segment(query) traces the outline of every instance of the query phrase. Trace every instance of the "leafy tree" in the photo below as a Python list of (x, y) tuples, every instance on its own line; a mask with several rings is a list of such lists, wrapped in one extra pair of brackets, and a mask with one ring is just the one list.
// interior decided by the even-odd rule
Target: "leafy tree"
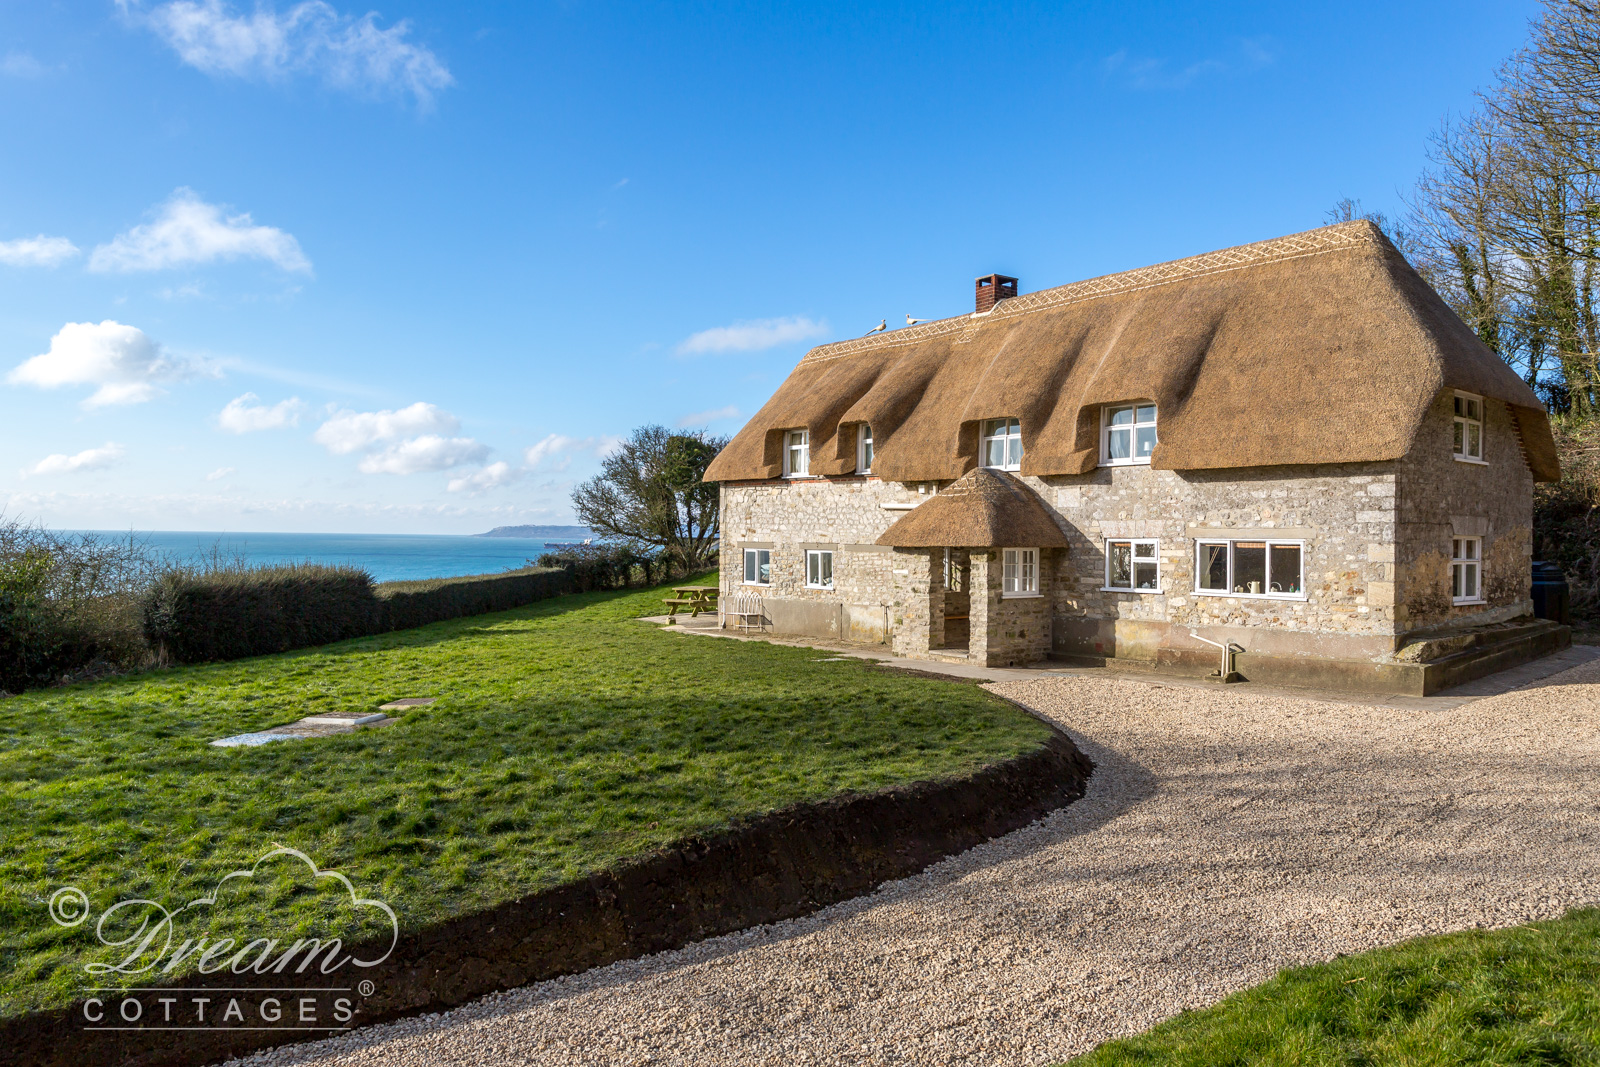
[(701, 481), (705, 471), (729, 439), (702, 432), (673, 432), (658, 424), (637, 428), (618, 450), (602, 461), (602, 472), (573, 490), (573, 505), (579, 520), (604, 535), (641, 548), (658, 548), (669, 563), (692, 571), (711, 565), (719, 536), (719, 486)]

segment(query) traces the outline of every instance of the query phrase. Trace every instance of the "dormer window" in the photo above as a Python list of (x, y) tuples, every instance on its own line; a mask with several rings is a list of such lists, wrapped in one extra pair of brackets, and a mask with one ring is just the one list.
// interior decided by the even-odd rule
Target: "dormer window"
[(1019, 471), (1023, 452), (1019, 420), (1012, 418), (986, 420), (982, 424), (981, 456), (982, 466), (1011, 471)]
[(1102, 450), (1101, 465), (1119, 465), (1148, 464), (1157, 439), (1156, 427), (1157, 407), (1149, 404), (1105, 406), (1102, 413)]
[(1457, 391), (1454, 395), (1453, 451), (1455, 459), (1466, 462), (1484, 462), (1482, 455), (1482, 397)]
[(873, 459), (873, 437), (870, 425), (863, 423), (858, 426), (858, 444), (857, 473), (863, 475), (871, 473)]
[(784, 477), (809, 477), (809, 433), (807, 429), (786, 431), (784, 458)]

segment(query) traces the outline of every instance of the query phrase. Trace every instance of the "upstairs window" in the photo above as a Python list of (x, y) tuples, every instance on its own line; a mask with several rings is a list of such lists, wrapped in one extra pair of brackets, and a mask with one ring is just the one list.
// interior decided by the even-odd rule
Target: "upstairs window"
[(1303, 597), (1303, 542), (1241, 540), (1197, 543), (1196, 592), (1201, 595), (1298, 599)]
[(982, 435), (981, 450), (982, 466), (1011, 471), (1019, 471), (1023, 452), (1019, 420), (1012, 418), (991, 419), (982, 423)]
[(1483, 603), (1481, 585), (1481, 539), (1476, 537), (1452, 538), (1451, 593), (1453, 604)]
[(769, 585), (771, 581), (771, 551), (767, 549), (745, 549), (743, 554), (744, 558), (744, 583), (754, 585)]
[(1158, 542), (1153, 539), (1115, 540), (1106, 542), (1106, 578), (1105, 587), (1109, 590), (1137, 592), (1159, 592), (1159, 565)]
[(1154, 447), (1157, 442), (1156, 425), (1157, 409), (1155, 405), (1120, 405), (1104, 407), (1102, 418), (1102, 465), (1148, 464)]
[(1453, 452), (1456, 459), (1468, 462), (1482, 462), (1482, 397), (1459, 392), (1454, 395)]
[(809, 475), (809, 431), (803, 429), (787, 431), (784, 464), (784, 477), (804, 477)]
[(857, 474), (867, 474), (871, 472), (874, 451), (872, 431), (869, 424), (860, 424), (858, 431), (858, 449)]
[(1002, 568), (1002, 596), (1035, 596), (1039, 594), (1039, 583), (1038, 550), (1031, 548), (1003, 549)]

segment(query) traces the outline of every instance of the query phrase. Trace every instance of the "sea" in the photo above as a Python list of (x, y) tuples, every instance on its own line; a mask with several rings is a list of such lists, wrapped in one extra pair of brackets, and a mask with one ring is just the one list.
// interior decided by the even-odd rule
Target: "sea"
[[(229, 560), (241, 557), (248, 563), (310, 562), (353, 565), (366, 568), (377, 582), (411, 580), (494, 573), (525, 566), (544, 552), (547, 545), (577, 543), (576, 539), (495, 537), (456, 535), (275, 533), (182, 531), (133, 532), (133, 536), (158, 553), (188, 559), (218, 555)], [(129, 531), (93, 531), (108, 537), (125, 538)]]

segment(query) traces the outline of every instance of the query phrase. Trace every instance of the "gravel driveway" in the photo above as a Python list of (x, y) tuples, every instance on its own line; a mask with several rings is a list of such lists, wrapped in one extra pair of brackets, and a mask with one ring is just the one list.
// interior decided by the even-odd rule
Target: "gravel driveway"
[(255, 1062), (382, 1065), (463, 1064), (1048, 1064), (1259, 982), (1282, 968), (1430, 933), (1558, 916), (1570, 905), (1600, 902), (1600, 660), (1521, 689), (1451, 708), (1397, 709), (1137, 681), (1067, 678), (998, 683), (991, 688), (1058, 721), (1099, 765), (1086, 798), (1032, 825), (860, 898), (807, 917), (492, 997), (446, 1015), (414, 1019), (261, 1055)]

